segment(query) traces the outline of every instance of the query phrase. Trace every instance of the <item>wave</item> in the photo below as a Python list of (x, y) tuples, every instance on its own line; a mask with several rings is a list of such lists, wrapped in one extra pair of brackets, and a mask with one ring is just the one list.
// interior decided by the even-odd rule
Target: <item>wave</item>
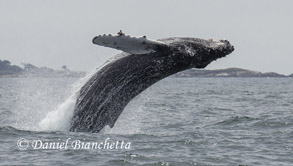
[(247, 123), (258, 120), (260, 119), (246, 116), (234, 116), (232, 117), (231, 117), (222, 121), (216, 123), (215, 125), (225, 125), (223, 126), (227, 125), (231, 126), (232, 125), (236, 125), (244, 123)]
[(15, 135), (29, 135), (34, 131), (19, 129), (12, 126), (2, 126), (1, 125), (0, 130), (1, 139), (4, 139), (6, 137), (11, 138), (11, 134), (14, 138)]

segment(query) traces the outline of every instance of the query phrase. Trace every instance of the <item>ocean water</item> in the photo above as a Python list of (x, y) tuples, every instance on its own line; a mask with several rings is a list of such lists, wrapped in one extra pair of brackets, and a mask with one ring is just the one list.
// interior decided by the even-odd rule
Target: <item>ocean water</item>
[(169, 78), (162, 80), (145, 91), (129, 103), (112, 129), (107, 126), (101, 133), (76, 133), (68, 131), (70, 119), (78, 89), (83, 82), (75, 78), (0, 78), (0, 165), (103, 165), (118, 166), (122, 165), (165, 166), (241, 166), (245, 165), (286, 166), (293, 165), (293, 78)]

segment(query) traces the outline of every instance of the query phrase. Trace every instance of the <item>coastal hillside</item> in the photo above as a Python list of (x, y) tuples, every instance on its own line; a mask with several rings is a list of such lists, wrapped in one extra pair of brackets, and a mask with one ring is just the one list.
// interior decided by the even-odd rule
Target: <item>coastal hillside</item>
[(262, 72), (255, 71), (238, 68), (229, 68), (227, 69), (210, 70), (196, 69), (192, 69), (180, 72), (176, 74), (175, 73), (175, 77), (287, 77), (287, 76), (273, 72), (262, 73)]
[(11, 65), (11, 62), (7, 60), (0, 60), (0, 77), (81, 77), (85, 75), (85, 72), (70, 71), (65, 65), (63, 67), (62, 65), (62, 70), (56, 70), (46, 67), (38, 67), (28, 63), (22, 63), (23, 67), (20, 67), (15, 65)]
[(0, 76), (11, 75), (18, 75), (22, 73), (23, 71), (23, 69), (22, 68), (15, 65), (11, 65), (11, 63), (9, 61), (5, 60), (1, 61), (3, 60), (0, 60)]

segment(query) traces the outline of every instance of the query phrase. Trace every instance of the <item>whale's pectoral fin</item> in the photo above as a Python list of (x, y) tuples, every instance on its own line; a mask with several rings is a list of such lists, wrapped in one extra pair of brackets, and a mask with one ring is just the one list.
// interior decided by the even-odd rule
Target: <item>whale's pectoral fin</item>
[(157, 48), (163, 45), (165, 45), (163, 42), (147, 39), (146, 36), (140, 37), (136, 37), (126, 36), (124, 33), (120, 32), (116, 36), (108, 35), (101, 35), (97, 36), (93, 39), (93, 43), (98, 45), (112, 48), (120, 50), (127, 52), (131, 54), (146, 54), (156, 52)]

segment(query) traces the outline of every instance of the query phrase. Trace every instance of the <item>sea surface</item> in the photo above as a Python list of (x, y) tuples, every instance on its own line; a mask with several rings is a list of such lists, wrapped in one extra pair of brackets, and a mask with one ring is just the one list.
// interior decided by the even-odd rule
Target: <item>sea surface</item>
[(79, 78), (0, 78), (0, 165), (100, 165), (119, 166), (123, 165), (160, 166), (257, 166), (261, 165), (268, 166), (293, 166), (293, 78), (167, 78), (154, 85), (142, 93), (129, 103), (113, 128), (107, 127), (100, 133), (76, 133), (68, 131), (78, 89), (82, 83)]

